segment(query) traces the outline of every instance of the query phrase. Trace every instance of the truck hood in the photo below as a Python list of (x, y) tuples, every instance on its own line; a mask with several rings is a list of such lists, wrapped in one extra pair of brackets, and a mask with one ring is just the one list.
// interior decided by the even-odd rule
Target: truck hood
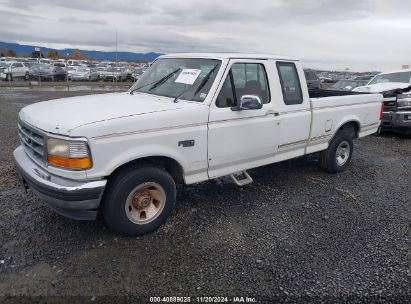
[(380, 83), (369, 85), (358, 87), (352, 90), (354, 91), (361, 92), (374, 93), (378, 93), (399, 89), (403, 89), (409, 87), (410, 85), (409, 83), (395, 82), (389, 82), (385, 83)]
[(69, 135), (72, 130), (81, 126), (98, 122), (149, 113), (181, 109), (182, 108), (199, 106), (202, 103), (179, 101), (178, 103), (174, 103), (172, 98), (140, 93), (131, 94), (122, 92), (123, 93), (116, 93), (100, 94), (51, 100), (37, 103), (25, 107), (20, 111), (19, 118), (31, 125), (47, 132), (65, 135)]

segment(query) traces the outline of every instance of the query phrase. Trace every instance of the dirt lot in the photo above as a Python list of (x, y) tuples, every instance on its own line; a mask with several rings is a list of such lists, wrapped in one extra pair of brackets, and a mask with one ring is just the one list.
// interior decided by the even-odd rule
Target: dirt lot
[(247, 296), (270, 302), (285, 300), (292, 302), (342, 302), (347, 300), (367, 302), (411, 302), (411, 138), (394, 135), (372, 136), (356, 141), (352, 164), (346, 172), (333, 176), (319, 170), (315, 157), (305, 157), (249, 171), (255, 182), (240, 189), (225, 179), (180, 188), (176, 210), (166, 224), (153, 234), (135, 238), (122, 237), (110, 231), (100, 222), (77, 222), (56, 215), (30, 194), (26, 195), (20, 188), (12, 160), (12, 151), (18, 144), (16, 124), (19, 108), (31, 103), (66, 96), (83, 95), (91, 92), (54, 92), (34, 90), (4, 90), (0, 91), (0, 294), (0, 301), (12, 302), (24, 299), (9, 296), (56, 296), (53, 300), (60, 301), (62, 296), (78, 296), (86, 302), (104, 300), (104, 296), (120, 296), (135, 303), (149, 302), (149, 296), (190, 296), (193, 303), (197, 296), (226, 296), (232, 300), (234, 296)]

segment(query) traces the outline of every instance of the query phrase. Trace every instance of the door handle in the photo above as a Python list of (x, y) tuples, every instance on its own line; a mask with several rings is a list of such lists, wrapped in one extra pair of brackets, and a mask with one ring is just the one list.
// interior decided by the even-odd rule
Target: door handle
[(278, 116), (280, 113), (274, 110), (270, 109), (268, 110), (267, 110), (266, 114), (268, 115), (271, 114), (275, 114), (273, 115)]

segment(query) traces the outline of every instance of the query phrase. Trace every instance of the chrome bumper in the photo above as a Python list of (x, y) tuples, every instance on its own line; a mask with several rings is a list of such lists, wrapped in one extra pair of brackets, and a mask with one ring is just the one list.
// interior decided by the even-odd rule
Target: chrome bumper
[(397, 112), (385, 112), (384, 111), (382, 120), (381, 125), (384, 128), (389, 128), (401, 130), (411, 132), (411, 111), (399, 111)]
[(19, 146), (13, 153), (17, 169), (24, 186), (32, 190), (34, 194), (47, 204), (47, 205), (58, 213), (66, 217), (78, 220), (94, 220), (97, 214), (107, 181), (102, 180), (86, 182), (82, 182), (71, 180), (50, 174), (31, 160), (25, 152), (23, 147)]

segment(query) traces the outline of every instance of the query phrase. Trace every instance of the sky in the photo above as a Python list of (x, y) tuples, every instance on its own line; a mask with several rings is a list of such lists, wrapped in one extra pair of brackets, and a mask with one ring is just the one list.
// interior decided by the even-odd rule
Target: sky
[(411, 64), (411, 1), (405, 0), (232, 0), (102, 0), (98, 1), (86, 0), (0, 0), (0, 41), (39, 45), (54, 48), (75, 48), (108, 51), (115, 50), (115, 34), (117, 29), (119, 51), (172, 53), (179, 52), (242, 52), (279, 54), (300, 58), (305, 67), (340, 70), (348, 68), (354, 71), (376, 70), (383, 71), (401, 69), (402, 65)]

